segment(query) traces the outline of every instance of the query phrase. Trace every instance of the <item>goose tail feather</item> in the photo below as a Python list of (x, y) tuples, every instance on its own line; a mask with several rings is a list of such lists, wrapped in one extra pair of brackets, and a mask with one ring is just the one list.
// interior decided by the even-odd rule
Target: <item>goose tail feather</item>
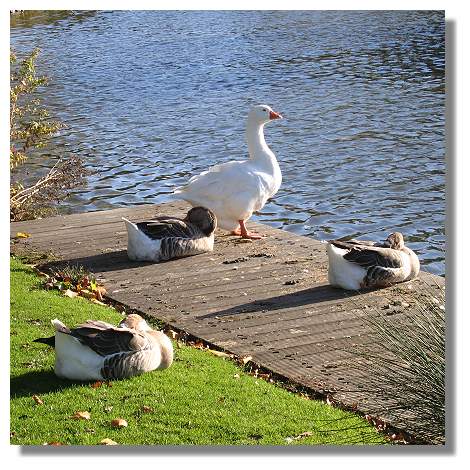
[(42, 343), (54, 348), (55, 346), (55, 336), (50, 336), (52, 337), (42, 338), (38, 338), (33, 340), (33, 342)]

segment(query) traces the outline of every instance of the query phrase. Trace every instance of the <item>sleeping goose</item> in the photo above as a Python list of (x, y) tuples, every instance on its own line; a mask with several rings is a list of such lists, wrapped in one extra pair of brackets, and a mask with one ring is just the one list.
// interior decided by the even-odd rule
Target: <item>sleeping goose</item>
[(259, 105), (253, 107), (248, 114), (246, 136), (250, 158), (243, 161), (232, 161), (214, 166), (199, 174), (192, 177), (187, 184), (174, 190), (174, 197), (185, 200), (194, 206), (201, 206), (208, 207), (216, 214), (219, 227), (247, 239), (259, 239), (263, 237), (246, 229), (245, 223), (255, 211), (260, 210), (269, 198), (276, 194), (281, 184), (282, 178), (281, 172), (275, 156), (265, 142), (263, 129), (265, 124), (273, 120), (283, 117), (266, 105)]
[(380, 244), (367, 241), (350, 240), (346, 241), (333, 240), (328, 242), (327, 249), (329, 264), (328, 276), (331, 285), (349, 290), (358, 290), (364, 288), (384, 287), (416, 278), (420, 269), (420, 265), (417, 255), (410, 249), (405, 246), (402, 233), (394, 232), (388, 236), (384, 243)]
[(59, 377), (74, 380), (114, 380), (132, 377), (152, 370), (168, 368), (172, 364), (173, 358), (173, 347), (171, 341), (163, 332), (153, 330), (142, 317), (136, 314), (130, 314), (120, 323), (118, 327), (102, 321), (89, 320), (75, 328), (70, 329), (57, 319), (51, 320), (56, 331), (55, 336), (47, 338), (39, 338), (33, 341), (50, 345), (55, 348), (55, 374)]
[(217, 224), (217, 220), (213, 212), (203, 207), (193, 207), (184, 219), (176, 219), (161, 218), (150, 221), (146, 221), (135, 224), (124, 218), (128, 234), (128, 242), (127, 249), (128, 257), (132, 260), (157, 262), (180, 257), (184, 257), (198, 254), (213, 250), (214, 240), (214, 234)]

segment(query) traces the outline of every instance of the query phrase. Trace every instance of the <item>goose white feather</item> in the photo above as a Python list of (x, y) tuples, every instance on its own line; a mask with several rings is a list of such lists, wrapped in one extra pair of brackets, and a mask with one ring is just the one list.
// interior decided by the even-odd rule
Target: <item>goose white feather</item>
[(351, 240), (347, 242), (336, 240), (328, 242), (327, 249), (329, 264), (328, 273), (329, 283), (333, 286), (349, 290), (358, 290), (366, 288), (384, 287), (416, 278), (420, 270), (420, 264), (417, 255), (404, 244), (403, 235), (398, 232), (393, 232), (382, 244), (363, 241)]
[(116, 327), (105, 322), (89, 320), (75, 328), (69, 329), (58, 319), (51, 320), (56, 331), (54, 336), (49, 338), (39, 338), (34, 341), (52, 345), (55, 349), (55, 374), (60, 377), (73, 380), (113, 380), (127, 378), (157, 369), (164, 369), (169, 367), (173, 360), (173, 347), (170, 339), (162, 332), (154, 330), (139, 315), (131, 314)]
[(174, 190), (174, 196), (185, 200), (194, 206), (201, 206), (209, 208), (216, 214), (219, 227), (225, 230), (235, 231), (240, 225), (240, 234), (246, 238), (262, 238), (248, 232), (244, 224), (255, 211), (259, 211), (265, 204), (267, 200), (276, 194), (280, 187), (282, 180), (281, 170), (274, 154), (267, 145), (264, 138), (264, 125), (274, 119), (279, 119), (283, 117), (266, 105), (257, 105), (250, 110), (247, 121), (246, 136), (250, 158), (243, 161), (232, 161), (214, 166), (199, 174), (192, 177), (187, 184)]
[(154, 220), (134, 223), (123, 217), (126, 226), (128, 235), (127, 253), (131, 260), (160, 262), (160, 261), (189, 256), (213, 250), (214, 240), (214, 233), (218, 222), (212, 211), (202, 207), (191, 208), (184, 220), (178, 219), (161, 218)]

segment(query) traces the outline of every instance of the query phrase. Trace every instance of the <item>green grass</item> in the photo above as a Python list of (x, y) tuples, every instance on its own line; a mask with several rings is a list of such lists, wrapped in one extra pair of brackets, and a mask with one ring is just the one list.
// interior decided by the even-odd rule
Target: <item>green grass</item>
[[(82, 298), (65, 298), (58, 293), (41, 289), (41, 282), (31, 269), (12, 257), (11, 265), (11, 443), (18, 445), (39, 445), (52, 442), (73, 445), (93, 445), (108, 437), (121, 445), (184, 444), (210, 445), (303, 444), (357, 444), (386, 443), (385, 438), (359, 416), (336, 409), (318, 401), (305, 399), (280, 387), (249, 375), (232, 361), (185, 345), (175, 349), (175, 361), (168, 370), (149, 373), (135, 378), (93, 388), (87, 383), (79, 383), (58, 379), (53, 373), (54, 351), (44, 345), (31, 342), (38, 337), (52, 335), (53, 331), (50, 320), (57, 317), (71, 327), (90, 318), (116, 323), (122, 319), (122, 315), (112, 308), (94, 304)], [(114, 429), (110, 423), (114, 418), (124, 418), (128, 423), (128, 428)], [(77, 411), (89, 411), (91, 420), (74, 420), (69, 417)], [(305, 432), (311, 432), (309, 436), (290, 441), (285, 438), (298, 436)], [(32, 395), (38, 395), (44, 404), (36, 404)], [(142, 406), (152, 407), (152, 412), (143, 412)]]

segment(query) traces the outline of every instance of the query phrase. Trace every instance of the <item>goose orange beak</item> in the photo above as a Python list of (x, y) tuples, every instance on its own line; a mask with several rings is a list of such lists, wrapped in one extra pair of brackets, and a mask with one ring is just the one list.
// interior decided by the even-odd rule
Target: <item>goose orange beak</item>
[(274, 111), (270, 111), (270, 112), (269, 116), (270, 120), (278, 119), (282, 119), (283, 118), (282, 115)]

